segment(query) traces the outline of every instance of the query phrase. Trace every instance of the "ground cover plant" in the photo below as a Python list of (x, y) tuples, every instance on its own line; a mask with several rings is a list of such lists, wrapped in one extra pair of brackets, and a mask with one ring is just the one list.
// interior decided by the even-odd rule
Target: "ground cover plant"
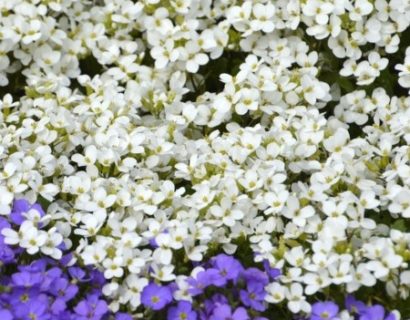
[(0, 2), (0, 319), (35, 320), (64, 319), (270, 320), (410, 320), (410, 0), (4, 0)]

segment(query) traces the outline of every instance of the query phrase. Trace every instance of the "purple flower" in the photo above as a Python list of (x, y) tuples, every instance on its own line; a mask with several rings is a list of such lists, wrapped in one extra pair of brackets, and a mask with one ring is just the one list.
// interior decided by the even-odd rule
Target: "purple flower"
[(85, 279), (86, 275), (86, 272), (82, 269), (78, 267), (71, 267), (67, 269), (71, 277), (77, 281), (81, 281)]
[(115, 320), (133, 320), (132, 316), (127, 313), (122, 313), (123, 312), (119, 313), (116, 313), (115, 318)]
[(390, 313), (386, 316), (385, 320), (397, 320), (396, 316), (394, 315), (396, 314)]
[(256, 268), (249, 268), (245, 270), (244, 270), (241, 275), (247, 283), (248, 282), (258, 282), (265, 286), (269, 283), (269, 279), (268, 275), (264, 272)]
[(210, 270), (206, 270), (199, 272), (196, 276), (196, 278), (191, 277), (187, 279), (188, 284), (192, 287), (188, 289), (188, 292), (193, 296), (195, 296), (203, 293), (204, 289), (210, 285), (214, 283), (214, 277), (216, 277), (218, 272), (217, 270), (213, 269), (208, 269)]
[(13, 311), (19, 320), (20, 319), (29, 320), (33, 319), (44, 320), (49, 319), (49, 314), (47, 313), (48, 305), (48, 299), (45, 295), (41, 295), (35, 296), (37, 295), (32, 294), (31, 298), (30, 298), (25, 302), (18, 304), (13, 304)]
[(207, 274), (209, 284), (212, 285), (219, 287), (222, 287), (226, 285), (227, 283), (227, 278), (225, 272), (214, 268), (209, 268), (211, 269), (206, 270), (206, 276)]
[(33, 261), (30, 265), (20, 266), (18, 267), (19, 271), (34, 272), (46, 272), (47, 267), (48, 263), (49, 263), (47, 259), (44, 258)]
[(33, 286), (37, 285), (41, 283), (43, 279), (42, 275), (39, 273), (32, 273), (24, 271), (22, 272), (16, 273), (12, 275), (12, 279), (13, 283), (16, 287), (20, 287), (29, 288)]
[(192, 309), (192, 305), (190, 302), (184, 301), (180, 301), (177, 306), (173, 307), (171, 307), (168, 311), (167, 319), (170, 320), (179, 320), (183, 319), (188, 320), (196, 320), (197, 316), (196, 312)]
[(266, 295), (266, 292), (265, 292), (263, 283), (257, 282), (248, 282), (247, 289), (248, 290), (241, 290), (240, 292), (240, 296), (242, 303), (246, 306), (258, 311), (264, 311), (266, 308), (264, 304), (264, 299)]
[(212, 259), (212, 265), (218, 272), (217, 276), (212, 283), (218, 286), (222, 286), (226, 284), (228, 280), (232, 280), (236, 281), (240, 273), (242, 272), (243, 268), (239, 261), (232, 257), (224, 254), (220, 254)]
[(324, 301), (326, 302), (318, 302), (312, 305), (312, 312), (310, 320), (328, 320), (335, 319), (339, 311), (339, 307), (333, 302), (329, 301)]
[(355, 299), (352, 295), (348, 295), (345, 300), (345, 304), (346, 308), (349, 312), (357, 314), (362, 312), (366, 309), (366, 305), (361, 301)]
[(216, 307), (212, 315), (209, 319), (210, 320), (248, 320), (249, 318), (247, 312), (244, 308), (240, 307), (233, 311), (232, 310), (230, 306), (226, 304), (224, 304)]
[(10, 311), (5, 309), (1, 309), (0, 312), (0, 319), (3, 320), (13, 320), (13, 316), (11, 312)]
[(141, 301), (144, 306), (152, 308), (154, 310), (160, 310), (172, 301), (172, 294), (171, 289), (167, 286), (160, 286), (154, 283), (151, 283), (145, 287), (142, 292), (141, 297)]
[(50, 315), (46, 312), (47, 310), (48, 305), (44, 301), (40, 300), (35, 300), (30, 303), (28, 307), (28, 311), (25, 317), (22, 318), (25, 320), (30, 320), (34, 319), (39, 320), (44, 320), (49, 319)]
[(41, 289), (45, 291), (49, 290), (49, 288), (53, 285), (56, 280), (61, 278), (62, 276), (62, 270), (58, 268), (55, 267), (51, 268), (51, 269), (43, 271), (42, 274), (44, 278), (43, 282), (41, 284)]
[(60, 320), (64, 319), (71, 320), (76, 320), (78, 319), (76, 315), (72, 313), (68, 310), (64, 310), (66, 311), (63, 311), (57, 316), (52, 317), (50, 320)]
[(360, 312), (360, 316), (359, 320), (395, 320), (396, 317), (395, 317), (393, 313), (389, 313), (385, 318), (385, 309), (380, 305), (373, 305), (375, 306), (370, 306), (365, 308), (365, 309)]
[(50, 288), (50, 293), (66, 302), (70, 300), (76, 295), (78, 291), (78, 287), (70, 283), (67, 279), (63, 278), (57, 279)]
[(37, 287), (29, 288), (18, 288), (14, 287), (12, 291), (9, 294), (7, 299), (9, 304), (13, 306), (16, 306), (16, 309), (23, 309), (30, 304), (33, 300), (40, 301), (48, 301), (47, 297), (45, 294), (41, 294), (40, 290), (37, 285)]
[(103, 273), (95, 269), (94, 269), (89, 272), (90, 280), (97, 288), (99, 288), (103, 285), (105, 284), (106, 280), (104, 277)]
[[(64, 266), (68, 266), (72, 260), (73, 259), (73, 255), (72, 253), (68, 253), (64, 255), (63, 255), (59, 261), (60, 264)], [(64, 244), (65, 247), (64, 241), (59, 245), (62, 246)], [(59, 248), (63, 251), (64, 251), (67, 249), (63, 248)]]
[(50, 310), (54, 315), (58, 315), (65, 311), (65, 310), (67, 307), (65, 301), (62, 299), (56, 299), (51, 305)]
[(203, 309), (199, 311), (200, 317), (201, 320), (204, 319), (208, 320), (217, 306), (230, 303), (229, 302), (228, 300), (223, 294), (217, 293), (210, 298), (212, 299), (206, 299), (204, 302), (204, 307)]
[(89, 295), (86, 300), (80, 301), (74, 309), (77, 315), (76, 319), (79, 320), (89, 320), (87, 319), (97, 320), (101, 319), (108, 311), (108, 307), (106, 302), (104, 300), (100, 300), (97, 295)]
[(276, 279), (277, 277), (281, 275), (281, 271), (279, 269), (270, 267), (270, 265), (269, 261), (265, 259), (263, 262), (263, 264), (265, 271), (269, 276), (272, 280)]
[(15, 255), (15, 253), (13, 249), (6, 245), (2, 243), (0, 243), (0, 262), (4, 264), (8, 264), (14, 261)]

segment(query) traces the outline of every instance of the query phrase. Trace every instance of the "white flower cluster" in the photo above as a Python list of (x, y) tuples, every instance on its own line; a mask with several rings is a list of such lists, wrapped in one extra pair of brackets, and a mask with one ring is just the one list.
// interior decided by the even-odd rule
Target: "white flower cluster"
[[(103, 292), (113, 299), (112, 310), (118, 310), (124, 304), (134, 311), (140, 306), (139, 293), (151, 278), (165, 282), (176, 280), (189, 261), (202, 261), (207, 254), (216, 250), (234, 253), (243, 246), (250, 246), (257, 262), (267, 259), (273, 267), (280, 267), (284, 274), (279, 281), (268, 286), (267, 302), (276, 303), (286, 300), (291, 312), (311, 311), (306, 297), (335, 284), (351, 292), (383, 282), (389, 295), (407, 299), (410, 293), (410, 97), (397, 95), (381, 87), (370, 87), (388, 70), (390, 55), (399, 52), (400, 36), (410, 30), (410, 0), (310, 0), (246, 1), (232, 0), (116, 0), (92, 1), (57, 0), (45, 1), (9, 0), (0, 2), (0, 85), (7, 86), (0, 101), (0, 215), (9, 215), (14, 197), (51, 202), (47, 210), (51, 228), (48, 232), (37, 230), (30, 221), (22, 224), (20, 233), (6, 232), (6, 242), (19, 244), (31, 253), (42, 252), (57, 258), (62, 254), (56, 247), (64, 240), (76, 250), (78, 261), (98, 267), (109, 281)], [(410, 51), (409, 47), (397, 66), (399, 85), (410, 89)], [(325, 72), (335, 73), (338, 79), (346, 81), (353, 76), (356, 85), (347, 92), (344, 83), (322, 77)], [(210, 73), (216, 74), (220, 82), (208, 89)], [(328, 65), (336, 60), (340, 65)]]
[(43, 216), (35, 209), (33, 208), (26, 212), (23, 213), (25, 220), (20, 226), (18, 231), (16, 231), (11, 228), (6, 228), (2, 229), (2, 234), (4, 237), (4, 243), (12, 245), (17, 245), (25, 249), (31, 255), (38, 253), (38, 251), (55, 259), (60, 259), (62, 256), (61, 246), (63, 243), (63, 236), (58, 232), (56, 227), (52, 227), (45, 231), (39, 229), (44, 228), (50, 221), (51, 216), (47, 215)]

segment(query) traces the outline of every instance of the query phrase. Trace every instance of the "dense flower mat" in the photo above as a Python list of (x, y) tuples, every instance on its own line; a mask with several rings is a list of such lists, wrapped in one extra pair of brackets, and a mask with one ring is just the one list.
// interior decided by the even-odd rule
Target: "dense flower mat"
[(410, 0), (0, 0), (0, 320), (86, 319), (253, 320), (389, 320), (410, 319)]

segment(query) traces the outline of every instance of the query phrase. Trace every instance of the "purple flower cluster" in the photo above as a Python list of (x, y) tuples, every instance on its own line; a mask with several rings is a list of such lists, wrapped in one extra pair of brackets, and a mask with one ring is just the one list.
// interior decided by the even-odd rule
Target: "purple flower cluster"
[[(2, 273), (1, 280), (3, 292), (0, 296), (0, 304), (1, 312), (5, 315), (0, 319), (34, 319), (38, 320), (47, 319), (101, 319), (108, 311), (108, 307), (105, 301), (100, 299), (100, 292), (96, 289), (92, 289), (84, 291), (85, 288), (94, 288), (103, 284), (104, 279), (99, 272), (87, 272), (77, 267), (64, 268), (51, 259), (43, 258), (34, 261), (28, 265), (17, 265), (17, 270), (10, 274), (6, 274)], [(78, 295), (84, 298), (78, 301)]]
[[(32, 206), (25, 200), (17, 200), (8, 219), (0, 217), (0, 320), (100, 320), (113, 318), (113, 314), (109, 311), (107, 302), (103, 299), (101, 289), (105, 282), (105, 278), (101, 272), (87, 268), (81, 268), (77, 266), (71, 266), (72, 256), (69, 252), (58, 261), (47, 257), (34, 258), (26, 254), (24, 250), (17, 246), (9, 246), (4, 241), (4, 237), (1, 232), (5, 228), (15, 228), (23, 223), (25, 219), (23, 213), (34, 207), (44, 217), (44, 213), (40, 206), (36, 204)], [(118, 320), (131, 320), (130, 315), (119, 313), (114, 316)]]
[[(354, 318), (356, 320), (397, 320), (394, 314), (385, 310), (381, 305), (367, 305), (361, 301), (355, 299), (353, 296), (349, 295), (345, 300), (345, 307)], [(337, 304), (331, 301), (325, 301), (323, 302), (318, 302), (312, 305), (312, 312), (309, 320), (339, 320), (339, 308)]]
[(261, 315), (267, 309), (264, 300), (266, 295), (265, 286), (280, 274), (279, 270), (270, 267), (268, 263), (264, 263), (264, 270), (254, 267), (246, 268), (234, 257), (223, 254), (219, 254), (211, 259), (198, 273), (186, 280), (188, 284), (188, 291), (194, 302), (182, 301), (173, 302), (173, 293), (177, 286), (174, 282), (164, 287), (153, 282), (145, 287), (142, 293), (141, 300), (144, 306), (156, 310), (160, 310), (168, 306), (167, 319), (172, 320), (184, 319), (189, 320), (223, 320), (227, 319), (238, 320), (254, 319), (259, 320), (268, 319)]
[(397, 320), (394, 314), (384, 309), (384, 307), (378, 304), (374, 305), (367, 305), (363, 302), (355, 299), (353, 296), (349, 295), (346, 299), (345, 304), (347, 310), (351, 313), (355, 315), (358, 320)]

